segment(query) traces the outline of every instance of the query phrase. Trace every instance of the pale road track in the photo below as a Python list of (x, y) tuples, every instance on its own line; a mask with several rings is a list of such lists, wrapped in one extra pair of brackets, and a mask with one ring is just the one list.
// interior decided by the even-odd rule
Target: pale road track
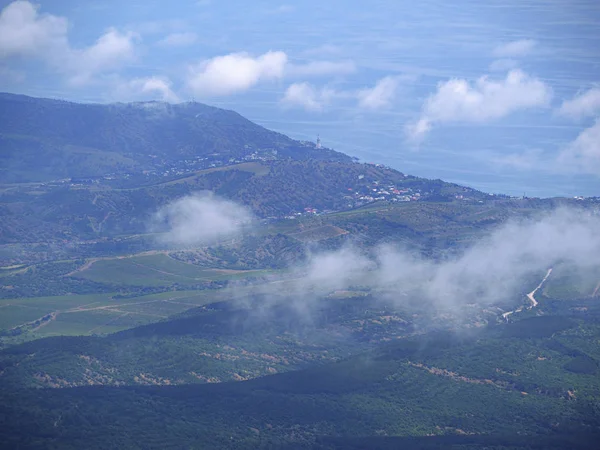
[(600, 289), (600, 282), (599, 282), (596, 287), (594, 291), (593, 292), (592, 297), (594, 297), (599, 293)]
[(111, 319), (105, 323), (94, 328), (88, 331), (89, 334), (91, 334), (95, 331), (104, 327), (117, 320), (127, 316), (131, 313), (127, 312), (125, 312), (125, 313), (119, 316), (115, 317)]
[[(527, 297), (531, 304), (527, 309), (531, 309), (536, 307), (539, 304), (535, 297), (536, 292), (540, 289), (550, 276), (552, 272), (553, 268), (549, 268), (545, 276), (539, 284), (534, 290), (527, 294)], [(523, 311), (524, 307), (525, 306), (521, 306), (514, 310), (506, 312), (502, 314), (502, 318), (508, 321), (508, 317), (513, 314)]]
[(537, 287), (531, 292), (527, 295), (528, 299), (530, 300), (532, 304), (531, 308), (536, 307), (538, 304), (534, 297), (535, 293), (541, 288), (551, 274), (553, 269), (551, 267), (547, 272), (546, 276), (543, 279)]
[(90, 268), (93, 264), (99, 260), (101, 260), (98, 258), (94, 258), (86, 261), (85, 264), (78, 268), (62, 276), (65, 277), (70, 277), (78, 273), (86, 270)]
[[(118, 309), (119, 307), (123, 307), (161, 302), (170, 303), (177, 298), (176, 298), (160, 299), (138, 302), (122, 303), (114, 305), (107, 305), (96, 307), (89, 307), (89, 305), (102, 302), (96, 302), (65, 310), (59, 310), (49, 313), (50, 318), (47, 320), (42, 322), (37, 326), (28, 331), (35, 331), (47, 325), (51, 322), (55, 320), (58, 315), (62, 313), (74, 313), (105, 310), (111, 312), (125, 313), (123, 315), (112, 319), (108, 322), (93, 329), (92, 331), (102, 327), (115, 320), (126, 315), (136, 315), (151, 316), (165, 318), (169, 316), (144, 312), (130, 311), (126, 312)], [(38, 320), (40, 320), (47, 316), (47, 314), (37, 319), (20, 324), (10, 329), (10, 331), (33, 324)], [(200, 306), (193, 304), (186, 304), (192, 307)]]

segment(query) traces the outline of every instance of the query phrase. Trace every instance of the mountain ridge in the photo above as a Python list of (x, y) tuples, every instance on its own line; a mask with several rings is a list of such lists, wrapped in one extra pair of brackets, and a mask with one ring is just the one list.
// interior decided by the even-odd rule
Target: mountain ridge
[(167, 163), (202, 157), (213, 163), (227, 163), (230, 159), (243, 158), (255, 153), (273, 156), (279, 152), (288, 157), (303, 159), (310, 158), (350, 161), (350, 157), (329, 149), (316, 149), (254, 123), (235, 112), (195, 102), (175, 104), (159, 102), (111, 103), (80, 103), (3, 93), (0, 97), (0, 146), (5, 148), (1, 157), (0, 183), (43, 181), (64, 177), (98, 176), (114, 172), (123, 174), (155, 169)]
[(161, 102), (86, 104), (9, 94), (0, 94), (0, 172), (0, 208), (4, 217), (0, 242), (32, 242), (113, 237), (117, 235), (146, 233), (145, 222), (152, 213), (168, 202), (198, 191), (207, 190), (245, 205), (259, 218), (273, 218), (351, 209), (377, 201), (451, 201), (456, 198), (484, 201), (486, 195), (478, 191), (442, 181), (417, 178), (378, 164), (357, 163), (351, 156), (308, 142), (299, 142), (255, 124), (235, 112), (197, 103), (170, 104)]

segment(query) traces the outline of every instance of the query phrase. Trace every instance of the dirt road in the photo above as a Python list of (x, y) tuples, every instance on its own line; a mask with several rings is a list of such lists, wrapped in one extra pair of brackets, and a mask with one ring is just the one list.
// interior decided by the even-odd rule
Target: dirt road
[(535, 293), (541, 288), (551, 274), (553, 269), (552, 268), (548, 269), (548, 270), (546, 275), (537, 287), (533, 291), (528, 294), (527, 293), (527, 298), (531, 301), (532, 305), (529, 309), (530, 309), (537, 306), (539, 304), (538, 303), (534, 297)]
[(600, 290), (600, 282), (599, 282), (596, 287), (594, 291), (593, 292), (592, 297), (596, 297), (599, 294)]
[[(535, 297), (536, 292), (542, 287), (551, 274), (553, 269), (549, 268), (545, 276), (539, 284), (534, 290), (527, 294), (527, 297), (532, 304), (526, 309), (531, 309), (536, 307), (539, 304)], [(513, 314), (521, 312), (526, 307), (521, 306), (514, 310), (506, 312), (502, 314), (502, 318), (508, 321), (508, 317)]]

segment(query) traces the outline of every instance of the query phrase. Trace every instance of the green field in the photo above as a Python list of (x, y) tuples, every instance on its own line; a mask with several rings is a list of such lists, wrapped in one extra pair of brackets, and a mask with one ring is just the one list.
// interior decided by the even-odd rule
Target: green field
[(336, 237), (347, 233), (346, 231), (338, 227), (330, 225), (326, 225), (320, 226), (303, 231), (295, 233), (290, 233), (289, 236), (300, 241), (304, 242), (317, 241)]
[[(0, 301), (0, 330), (5, 336), (0, 338), (5, 345), (49, 336), (64, 335), (77, 335), (106, 334), (162, 320), (172, 315), (209, 303), (221, 300), (228, 294), (218, 291), (174, 291), (131, 298), (115, 298), (112, 294), (78, 295), (16, 299)], [(40, 325), (30, 323), (51, 313), (55, 313), (55, 318)], [(21, 333), (12, 336), (9, 330), (21, 328)]]
[(11, 303), (0, 304), (0, 330), (6, 330), (14, 327), (37, 319), (47, 314), (51, 313), (53, 309), (43, 304), (36, 306), (23, 305)]
[(247, 172), (259, 176), (267, 175), (270, 171), (270, 167), (259, 162), (248, 162), (228, 166), (206, 169), (196, 172), (191, 176), (186, 176), (186, 177), (170, 181), (159, 185), (165, 185), (163, 186), (184, 183), (195, 183), (199, 177), (216, 172), (224, 172), (236, 170), (243, 172)]
[(164, 254), (151, 255), (100, 260), (94, 262), (86, 269), (73, 275), (74, 277), (83, 278), (96, 282), (120, 285), (143, 286), (196, 285), (200, 283), (211, 281), (224, 281), (241, 278), (266, 275), (271, 272), (262, 270), (239, 271), (204, 268), (173, 259)]
[[(49, 336), (106, 334), (163, 320), (171, 316), (204, 304), (231, 298), (227, 289), (215, 289), (233, 280), (264, 276), (277, 272), (272, 270), (233, 270), (202, 267), (174, 259), (163, 253), (143, 253), (139, 255), (91, 259), (86, 261), (76, 260), (25, 267), (6, 267), (2, 272), (27, 271), (21, 275), (3, 277), (4, 289), (12, 289), (11, 284), (18, 283), (22, 286), (39, 286), (32, 296), (0, 299), (0, 347)], [(82, 287), (98, 293), (77, 295), (69, 293), (70, 289)], [(57, 291), (66, 295), (44, 295)], [(60, 289), (51, 290), (52, 283), (56, 283)], [(215, 285), (211, 282), (223, 283)]]

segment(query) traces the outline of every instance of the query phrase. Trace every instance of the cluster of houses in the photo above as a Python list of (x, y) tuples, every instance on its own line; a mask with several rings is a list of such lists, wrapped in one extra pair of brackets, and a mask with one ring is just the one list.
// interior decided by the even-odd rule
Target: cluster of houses
[(206, 157), (198, 157), (185, 159), (177, 161), (168, 161), (163, 159), (156, 155), (147, 155), (152, 161), (153, 168), (145, 170), (141, 172), (123, 173), (113, 173), (101, 176), (76, 177), (58, 180), (47, 184), (62, 184), (67, 183), (73, 186), (81, 186), (101, 183), (121, 179), (128, 179), (141, 176), (148, 178), (155, 177), (176, 177), (207, 169), (246, 162), (257, 161), (269, 161), (277, 159), (277, 150), (273, 149), (261, 150), (254, 150), (249, 148), (245, 148), (246, 154), (242, 156), (230, 158), (224, 158), (215, 153)]
[[(363, 186), (356, 188), (348, 188), (348, 194), (344, 195), (344, 200), (348, 201), (346, 208), (353, 209), (378, 201), (402, 202), (417, 201), (421, 199), (422, 194), (418, 189), (406, 188), (399, 188), (394, 185), (382, 186), (379, 181), (374, 181)], [(284, 217), (287, 219), (294, 219), (303, 216), (326, 214), (334, 211), (322, 210), (310, 206), (304, 208), (302, 212), (295, 212)], [(359, 180), (365, 177), (360, 175)]]
[(277, 151), (273, 150), (259, 151), (255, 150), (242, 156), (222, 159), (219, 154), (213, 154), (206, 157), (197, 157), (193, 159), (187, 159), (175, 162), (163, 162), (159, 165), (160, 169), (145, 171), (144, 174), (148, 176), (163, 176), (163, 177), (183, 175), (201, 170), (246, 162), (257, 161), (270, 161), (277, 158)]
[(375, 181), (357, 189), (348, 188), (349, 193), (344, 198), (349, 201), (348, 206), (354, 208), (376, 201), (407, 202), (420, 200), (422, 194), (418, 189), (406, 188), (399, 188), (392, 184), (385, 186), (381, 185), (379, 181)]

